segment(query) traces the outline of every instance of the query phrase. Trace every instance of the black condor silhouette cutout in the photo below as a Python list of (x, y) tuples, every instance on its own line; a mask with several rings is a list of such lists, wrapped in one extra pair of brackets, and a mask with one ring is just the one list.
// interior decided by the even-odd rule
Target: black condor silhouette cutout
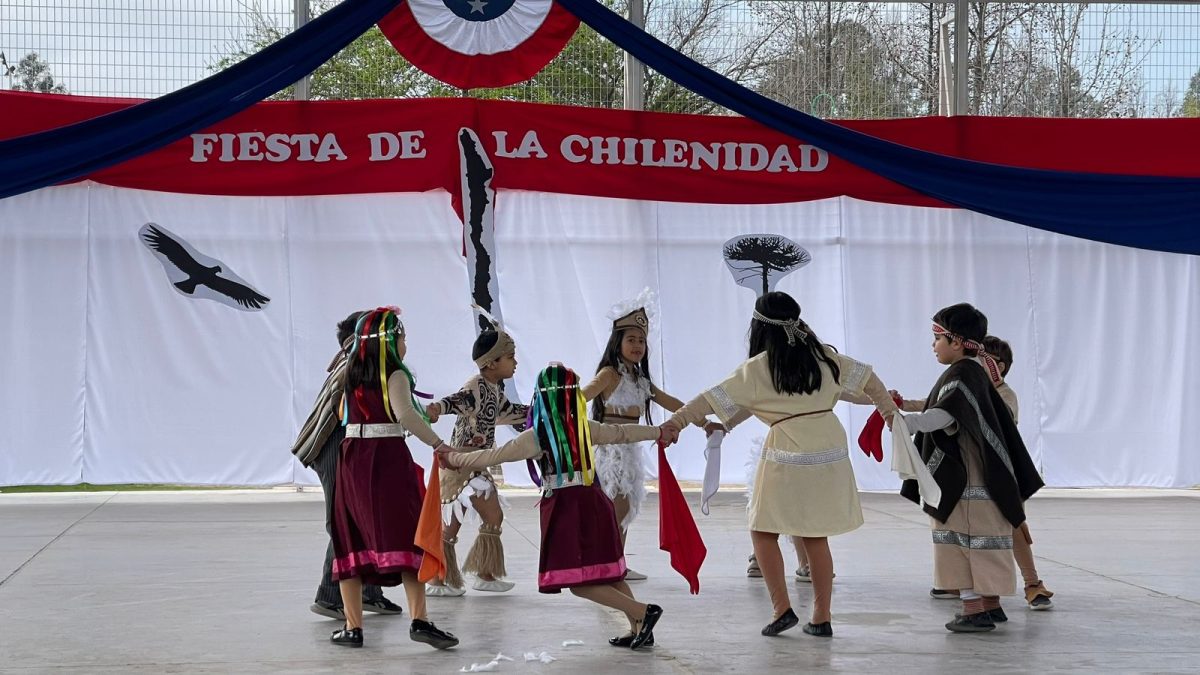
[(163, 266), (174, 288), (187, 297), (210, 299), (246, 311), (259, 311), (269, 303), (270, 299), (256, 290), (230, 270), (225, 263), (201, 254), (186, 241), (155, 223), (147, 223), (139, 231), (139, 238), (155, 255)]

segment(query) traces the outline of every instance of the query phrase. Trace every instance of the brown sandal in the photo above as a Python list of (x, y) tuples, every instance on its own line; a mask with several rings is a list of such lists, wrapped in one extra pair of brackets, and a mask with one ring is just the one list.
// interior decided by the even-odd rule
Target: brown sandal
[(1033, 610), (1047, 610), (1052, 608), (1053, 604), (1050, 599), (1054, 594), (1046, 588), (1042, 582), (1040, 580), (1035, 584), (1025, 586), (1025, 595), (1028, 606)]

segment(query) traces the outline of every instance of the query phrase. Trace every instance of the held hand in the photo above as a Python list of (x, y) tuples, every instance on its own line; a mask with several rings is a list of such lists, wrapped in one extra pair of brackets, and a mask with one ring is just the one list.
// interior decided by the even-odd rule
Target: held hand
[(718, 431), (725, 432), (729, 432), (723, 424), (716, 422), (709, 422), (703, 426), (706, 436), (710, 438), (712, 434)]
[(435, 449), (435, 455), (441, 467), (447, 469), (458, 469), (459, 467), (452, 464), (449, 457), (451, 452), (455, 452), (455, 449), (443, 443)]
[(670, 422), (666, 422), (659, 426), (659, 442), (669, 446), (675, 443), (678, 439), (680, 432), (679, 428)]
[(436, 423), (440, 417), (441, 411), (440, 405), (435, 402), (426, 406), (425, 410), (430, 424)]
[(896, 414), (892, 414), (894, 415), (889, 415), (885, 418), (885, 422), (888, 429), (891, 430), (893, 426), (893, 424)]

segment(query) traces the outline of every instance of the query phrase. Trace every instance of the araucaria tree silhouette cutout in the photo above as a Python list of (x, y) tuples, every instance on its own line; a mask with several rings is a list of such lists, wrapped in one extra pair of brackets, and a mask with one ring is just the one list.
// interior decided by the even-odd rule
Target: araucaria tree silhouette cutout
[(759, 237), (744, 237), (728, 244), (724, 248), (724, 256), (727, 260), (747, 263), (738, 267), (735, 278), (739, 284), (757, 275), (761, 278), (762, 295), (769, 291), (769, 281), (771, 272), (787, 272), (807, 264), (811, 259), (810, 253), (789, 240), (779, 236), (767, 235)]

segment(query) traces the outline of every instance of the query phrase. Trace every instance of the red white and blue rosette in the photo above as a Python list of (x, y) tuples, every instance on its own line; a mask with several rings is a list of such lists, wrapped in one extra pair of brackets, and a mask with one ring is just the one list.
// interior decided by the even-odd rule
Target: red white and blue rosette
[(561, 52), (579, 25), (579, 19), (552, 0), (406, 0), (379, 22), (380, 28), (399, 53), (422, 71), (443, 82), (463, 89), (505, 86), (529, 79)]

